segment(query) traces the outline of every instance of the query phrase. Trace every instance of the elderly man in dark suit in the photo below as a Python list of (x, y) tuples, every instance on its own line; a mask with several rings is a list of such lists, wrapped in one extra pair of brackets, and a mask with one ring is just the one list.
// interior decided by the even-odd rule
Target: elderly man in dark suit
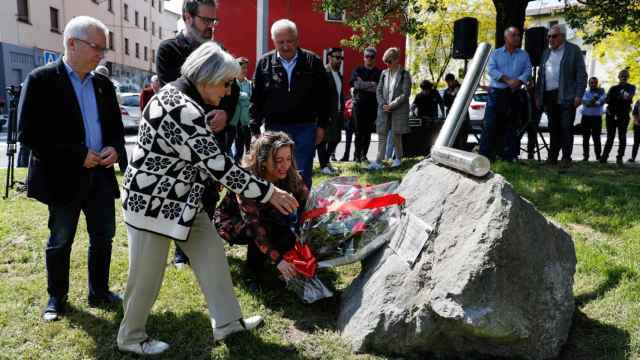
[(27, 180), (27, 194), (48, 206), (50, 235), (46, 247), (47, 290), (50, 298), (42, 316), (45, 321), (57, 320), (60, 314), (64, 312), (69, 288), (70, 254), (81, 210), (85, 215), (89, 235), (88, 274), (88, 301), (90, 306), (112, 306), (121, 303), (121, 297), (109, 290), (109, 272), (113, 237), (115, 233), (115, 199), (120, 196), (113, 166), (118, 160), (117, 148), (124, 146), (123, 126), (114, 88), (108, 77), (92, 72), (104, 57), (108, 29), (100, 20), (80, 15), (69, 22), (64, 31), (64, 57), (56, 62), (36, 69), (27, 76), (19, 106), (20, 131), (18, 140), (32, 149)]
[(542, 56), (538, 77), (539, 81), (536, 85), (536, 98), (538, 108), (544, 105), (544, 109), (547, 114), (549, 121), (551, 141), (547, 163), (551, 165), (557, 164), (559, 154), (562, 149), (562, 167), (567, 167), (571, 165), (571, 157), (573, 145), (573, 136), (572, 129), (577, 107), (581, 104), (587, 83), (587, 74), (583, 54), (578, 46), (566, 41), (566, 28), (562, 25), (554, 25), (549, 32), (549, 48), (545, 50)]
[(342, 129), (344, 124), (342, 112), (344, 107), (343, 82), (343, 76), (340, 70), (344, 59), (343, 50), (340, 48), (331, 48), (327, 53), (328, 63), (325, 67), (327, 75), (328, 94), (330, 118), (325, 137), (321, 143), (317, 145), (319, 162), (322, 173), (326, 175), (334, 175), (340, 172), (332, 166), (330, 162), (332, 156), (341, 140)]

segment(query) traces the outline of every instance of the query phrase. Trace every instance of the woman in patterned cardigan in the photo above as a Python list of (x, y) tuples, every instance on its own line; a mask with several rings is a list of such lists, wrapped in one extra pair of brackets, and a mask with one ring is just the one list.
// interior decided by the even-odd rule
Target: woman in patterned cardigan
[[(294, 265), (283, 259), (282, 255), (293, 248), (296, 240), (297, 216), (285, 216), (271, 205), (240, 197), (233, 193), (228, 193), (216, 210), (214, 219), (220, 236), (231, 243), (248, 244), (247, 259), (243, 276), (245, 281), (251, 290), (257, 290), (256, 278), (261, 272), (266, 259), (275, 265), (286, 281), (298, 275)], [(244, 167), (253, 174), (268, 181), (293, 194), (299, 204), (304, 205), (308, 197), (308, 191), (295, 166), (294, 151), (294, 143), (285, 132), (266, 132), (255, 141), (243, 162)]]
[(263, 319), (259, 316), (243, 319), (239, 305), (234, 293), (222, 240), (202, 209), (201, 199), (204, 189), (218, 181), (230, 191), (261, 203), (269, 203), (284, 214), (294, 213), (299, 204), (293, 196), (243, 169), (230, 157), (223, 153), (207, 125), (202, 105), (206, 104), (217, 105), (239, 72), (239, 67), (235, 59), (212, 41), (202, 45), (189, 56), (182, 67), (182, 77), (164, 87), (151, 99), (142, 116), (137, 143), (132, 154), (132, 161), (125, 174), (122, 197), (125, 221), (128, 225), (129, 251), (129, 272), (124, 300), (124, 316), (116, 339), (119, 350), (145, 355), (158, 354), (168, 350), (169, 344), (148, 337), (145, 330), (146, 321), (161, 286), (170, 243), (174, 240), (181, 241), (181, 247), (189, 257), (208, 306), (215, 342), (232, 333), (256, 327)]

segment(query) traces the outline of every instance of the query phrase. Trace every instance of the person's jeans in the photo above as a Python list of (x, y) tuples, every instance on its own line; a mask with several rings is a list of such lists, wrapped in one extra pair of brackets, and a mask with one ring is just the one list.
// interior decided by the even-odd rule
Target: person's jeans
[(575, 107), (571, 104), (558, 104), (558, 90), (550, 91), (544, 93), (544, 102), (549, 124), (550, 134), (550, 147), (548, 159), (552, 162), (557, 162), (559, 155), (561, 149), (562, 151), (562, 161), (571, 161), (571, 157), (573, 146), (573, 134), (572, 130), (575, 117)]
[(50, 297), (62, 298), (67, 295), (69, 288), (70, 255), (81, 210), (85, 215), (89, 237), (88, 262), (88, 275), (89, 297), (98, 299), (107, 296), (109, 289), (109, 274), (112, 246), (112, 239), (115, 233), (115, 200), (111, 191), (105, 190), (111, 188), (108, 171), (103, 168), (95, 168), (90, 175), (91, 183), (87, 194), (65, 204), (49, 204), (49, 222), (50, 236), (47, 243), (45, 253), (47, 276), (47, 290)]
[(516, 94), (509, 89), (494, 89), (490, 90), (484, 120), (484, 124), (480, 141), (480, 153), (491, 160), (495, 159), (497, 154), (506, 161), (513, 161), (518, 157), (519, 151), (519, 143), (516, 132), (517, 125), (519, 121), (519, 114)]
[(583, 132), (583, 156), (584, 160), (589, 160), (590, 146), (589, 144), (591, 136), (593, 139), (595, 156), (598, 161), (601, 155), (601, 140), (602, 120), (601, 116), (585, 116), (583, 115), (581, 124)]
[(640, 144), (640, 125), (635, 125), (635, 123), (633, 127), (634, 133), (634, 142), (632, 150), (632, 154), (631, 159), (635, 161), (638, 151)]
[(345, 150), (341, 160), (346, 161), (348, 161), (350, 157), (351, 144), (353, 139), (354, 132), (353, 121), (354, 120), (350, 119), (345, 122)]
[(315, 123), (291, 124), (274, 124), (266, 124), (266, 130), (271, 131), (282, 131), (288, 134), (295, 143), (295, 157), (297, 169), (301, 172), (303, 180), (308, 188), (311, 189), (312, 181), (313, 159), (314, 159), (316, 146), (315, 145), (316, 129), (317, 127)]
[(626, 148), (626, 139), (627, 131), (630, 119), (628, 115), (624, 116), (610, 114), (606, 114), (606, 119), (607, 137), (603, 153), (602, 154), (602, 159), (606, 161), (611, 151), (616, 133), (618, 133), (618, 150), (617, 159), (620, 160), (623, 158)]

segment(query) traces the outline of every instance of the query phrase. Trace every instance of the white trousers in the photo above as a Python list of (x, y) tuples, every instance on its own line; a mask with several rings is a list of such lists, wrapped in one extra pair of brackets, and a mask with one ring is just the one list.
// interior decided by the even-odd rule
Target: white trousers
[[(118, 332), (117, 341), (119, 345), (137, 344), (148, 338), (145, 328), (148, 316), (157, 297), (163, 280), (169, 248), (173, 240), (164, 236), (128, 227), (129, 253), (129, 270), (126, 290), (123, 303), (124, 315)], [(188, 241), (180, 242), (180, 246), (189, 258), (208, 307), (212, 328), (220, 327), (242, 318), (241, 310), (234, 291), (223, 243), (215, 228), (203, 211), (195, 218)]]

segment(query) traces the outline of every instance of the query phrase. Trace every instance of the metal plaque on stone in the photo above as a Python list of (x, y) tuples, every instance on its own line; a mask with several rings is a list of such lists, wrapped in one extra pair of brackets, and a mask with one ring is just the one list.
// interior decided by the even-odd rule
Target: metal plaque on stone
[(424, 248), (433, 231), (433, 228), (413, 213), (406, 211), (399, 223), (394, 235), (388, 245), (393, 250), (395, 254), (408, 263), (412, 268)]

